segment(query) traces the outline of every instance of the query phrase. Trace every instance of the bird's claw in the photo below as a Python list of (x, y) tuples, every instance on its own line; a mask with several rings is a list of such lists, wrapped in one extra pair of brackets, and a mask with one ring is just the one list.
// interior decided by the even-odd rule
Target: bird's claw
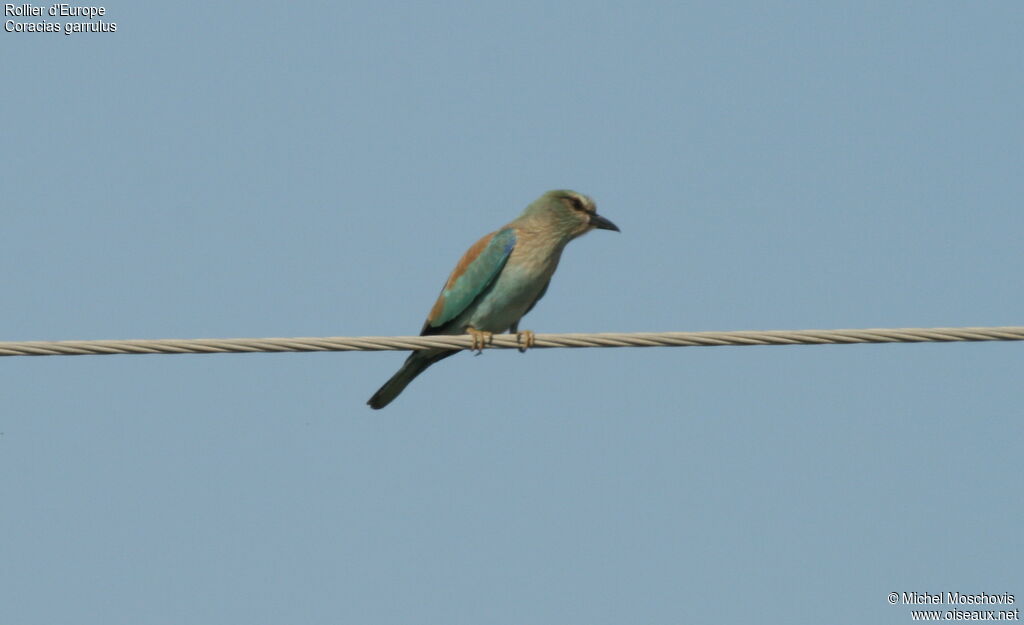
[(516, 333), (517, 342), (519, 345), (518, 350), (520, 353), (524, 353), (535, 345), (535, 333), (530, 330), (524, 330)]
[(485, 346), (491, 343), (493, 338), (493, 333), (490, 332), (477, 330), (473, 328), (467, 328), (466, 332), (472, 336), (472, 343), (471, 350), (475, 351), (478, 356), (481, 353)]

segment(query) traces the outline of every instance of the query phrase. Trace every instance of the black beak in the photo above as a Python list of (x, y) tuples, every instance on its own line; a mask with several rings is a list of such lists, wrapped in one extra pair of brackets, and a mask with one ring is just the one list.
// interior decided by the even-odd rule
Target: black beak
[(621, 232), (619, 228), (611, 221), (595, 213), (590, 215), (589, 224), (598, 229), (613, 230), (611, 231)]

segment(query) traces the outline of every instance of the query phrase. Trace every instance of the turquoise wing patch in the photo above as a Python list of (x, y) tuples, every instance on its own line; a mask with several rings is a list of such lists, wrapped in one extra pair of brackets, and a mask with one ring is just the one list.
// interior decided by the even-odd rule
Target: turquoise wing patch
[(429, 327), (437, 328), (455, 319), (467, 309), (492, 283), (500, 273), (511, 254), (516, 242), (516, 235), (514, 229), (506, 228), (497, 232), (481, 253), (466, 268), (450, 287), (442, 292), (444, 303), (439, 315), (429, 321)]

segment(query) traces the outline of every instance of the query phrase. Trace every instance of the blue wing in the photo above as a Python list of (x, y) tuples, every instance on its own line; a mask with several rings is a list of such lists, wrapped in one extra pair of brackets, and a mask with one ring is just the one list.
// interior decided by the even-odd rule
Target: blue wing
[(515, 229), (505, 228), (482, 238), (465, 253), (448, 279), (428, 317), (421, 334), (435, 334), (445, 331), (445, 326), (465, 312), (491, 285), (500, 273), (512, 252), (516, 242)]

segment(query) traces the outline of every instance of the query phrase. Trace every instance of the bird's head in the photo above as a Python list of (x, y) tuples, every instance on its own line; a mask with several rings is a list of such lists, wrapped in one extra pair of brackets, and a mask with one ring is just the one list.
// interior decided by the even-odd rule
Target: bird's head
[(540, 223), (556, 232), (568, 241), (594, 229), (604, 229), (619, 232), (619, 228), (611, 221), (597, 214), (595, 201), (585, 195), (571, 190), (553, 190), (544, 194), (525, 209), (522, 218)]

